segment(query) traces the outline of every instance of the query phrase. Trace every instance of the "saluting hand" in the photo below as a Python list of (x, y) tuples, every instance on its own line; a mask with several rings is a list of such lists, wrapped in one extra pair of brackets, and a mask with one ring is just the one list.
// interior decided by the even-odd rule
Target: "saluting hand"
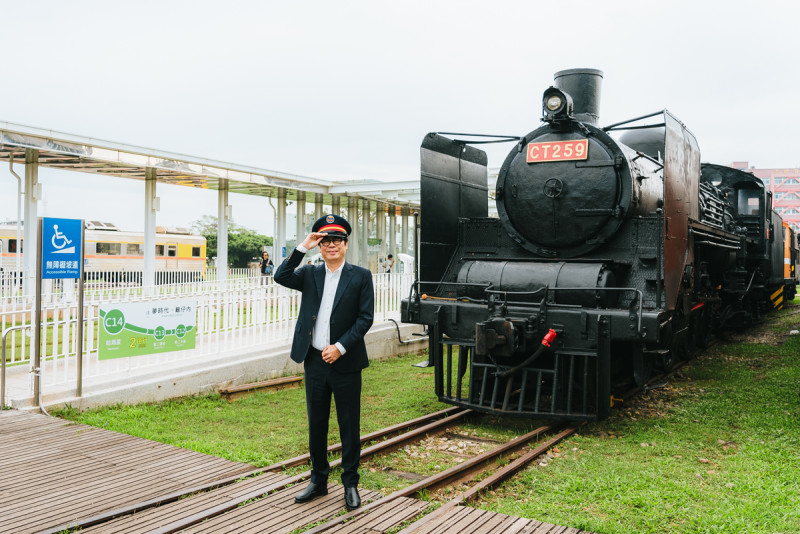
[(317, 246), (318, 246), (322, 239), (327, 236), (327, 232), (311, 232), (305, 239), (302, 243), (303, 247), (310, 251)]
[(325, 362), (329, 364), (332, 364), (340, 358), (341, 354), (338, 348), (334, 345), (327, 345), (322, 352), (322, 357)]

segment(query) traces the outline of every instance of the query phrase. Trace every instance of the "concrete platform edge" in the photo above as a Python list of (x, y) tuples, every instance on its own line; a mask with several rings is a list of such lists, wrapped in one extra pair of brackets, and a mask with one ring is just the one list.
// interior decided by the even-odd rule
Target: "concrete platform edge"
[[(120, 404), (136, 404), (150, 402), (157, 402), (180, 397), (210, 394), (222, 387), (249, 383), (261, 380), (296, 374), (303, 374), (303, 366), (295, 363), (289, 357), (289, 344), (277, 348), (269, 349), (250, 348), (235, 354), (221, 354), (222, 362), (207, 362), (192, 368), (192, 362), (188, 362), (186, 367), (161, 376), (153, 373), (134, 378), (135, 382), (122, 383), (118, 380), (109, 380), (103, 386), (85, 387), (83, 397), (76, 397), (73, 391), (43, 393), (43, 404), (47, 410), (67, 407), (82, 410)], [(394, 323), (387, 322), (374, 326), (366, 336), (367, 347), (370, 360), (378, 360), (401, 354), (424, 352), (427, 348), (426, 338), (412, 335), (423, 331), (419, 325), (400, 325), (401, 339), (413, 341), (406, 344), (400, 344)], [(38, 412), (40, 408), (33, 406), (32, 398), (12, 400), (12, 406), (17, 409)]]

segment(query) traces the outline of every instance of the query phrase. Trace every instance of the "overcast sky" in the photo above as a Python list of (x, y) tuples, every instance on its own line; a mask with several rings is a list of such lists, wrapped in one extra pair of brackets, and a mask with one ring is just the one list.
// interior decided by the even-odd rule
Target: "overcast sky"
[[(605, 71), (599, 121), (605, 125), (668, 107), (697, 136), (704, 161), (726, 164), (743, 159), (758, 167), (800, 167), (800, 67), (800, 3), (793, 1), (513, 1), (207, 1), (42, 1), (2, 2), (4, 60), (0, 120), (319, 178), (397, 180), (418, 178), (420, 141), (429, 130), (523, 135), (539, 126), (541, 94), (558, 70), (588, 66)], [(143, 229), (143, 182), (121, 179), (99, 179), (83, 174), (40, 170), (44, 193), (39, 215), (110, 221), (126, 229)], [(161, 207), (157, 224), (186, 226), (204, 214), (216, 215), (216, 192), (160, 186)], [(272, 235), (272, 212), (265, 199), (231, 195), (235, 222)], [(16, 179), (0, 169), (0, 220), (16, 218)], [(490, 167), (498, 167), (507, 148), (490, 153)]]

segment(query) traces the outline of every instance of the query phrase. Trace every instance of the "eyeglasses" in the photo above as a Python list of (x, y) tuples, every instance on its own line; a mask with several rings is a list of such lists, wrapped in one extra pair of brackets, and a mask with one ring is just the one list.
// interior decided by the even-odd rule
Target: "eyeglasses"
[(340, 237), (334, 237), (330, 238), (323, 238), (320, 242), (320, 246), (327, 246), (332, 245), (337, 247), (342, 245), (346, 240)]

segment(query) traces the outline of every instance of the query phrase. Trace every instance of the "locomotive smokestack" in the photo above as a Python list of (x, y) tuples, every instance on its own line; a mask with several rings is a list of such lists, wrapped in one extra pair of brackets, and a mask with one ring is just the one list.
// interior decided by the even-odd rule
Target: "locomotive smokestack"
[(596, 69), (569, 69), (554, 73), (554, 86), (570, 95), (574, 104), (574, 116), (576, 120), (598, 126), (599, 114), (600, 91), (602, 83), (603, 72)]

